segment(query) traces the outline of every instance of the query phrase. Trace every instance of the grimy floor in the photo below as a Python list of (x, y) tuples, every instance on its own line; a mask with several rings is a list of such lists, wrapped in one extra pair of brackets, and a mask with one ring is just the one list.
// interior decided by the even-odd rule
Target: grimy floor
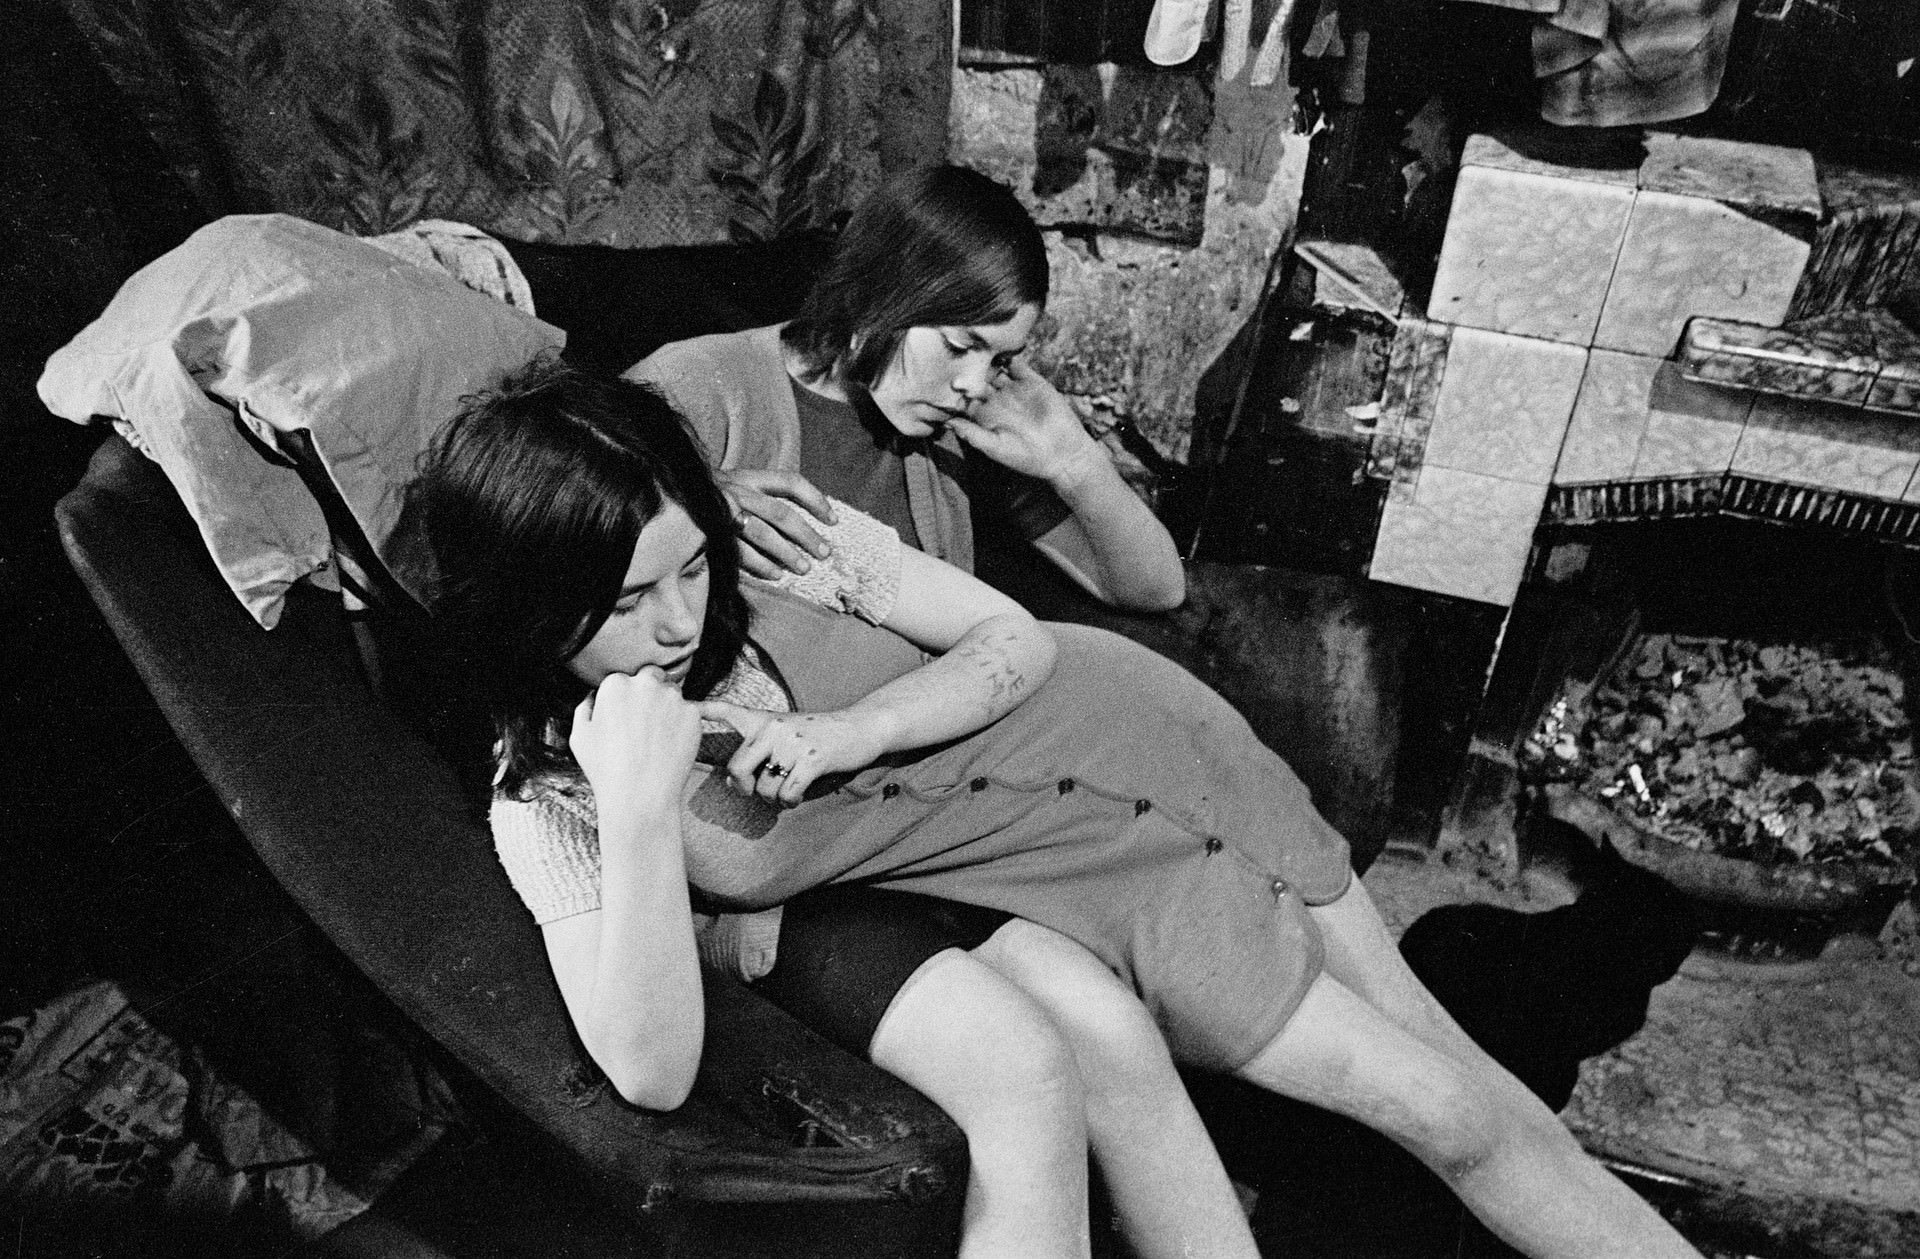
[[(1914, 902), (1903, 903), (1879, 938), (1839, 936), (1817, 960), (1785, 963), (1744, 962), (1697, 947), (1674, 978), (1654, 989), (1644, 1027), (1616, 1049), (1586, 1061), (1564, 1118), (1591, 1151), (1612, 1163), (1711, 1254), (1762, 1259), (1915, 1259), (1920, 1256), (1920, 934)], [(1533, 911), (1564, 902), (1570, 890), (1547, 873), (1511, 891), (1396, 847), (1369, 869), (1365, 882), (1396, 932), (1436, 905), (1477, 900)]]

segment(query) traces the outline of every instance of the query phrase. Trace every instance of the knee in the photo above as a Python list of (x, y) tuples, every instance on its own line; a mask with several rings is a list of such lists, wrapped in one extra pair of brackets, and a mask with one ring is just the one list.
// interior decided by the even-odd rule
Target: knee
[(1486, 1167), (1518, 1134), (1513, 1115), (1508, 1115), (1489, 1089), (1479, 1087), (1468, 1073), (1452, 1073), (1422, 1082), (1410, 1128), (1412, 1148), (1442, 1178), (1452, 1185)]
[(1075, 1042), (1091, 1105), (1135, 1106), (1141, 1098), (1154, 1096), (1165, 1090), (1182, 1088), (1163, 1034), (1142, 1006), (1130, 1000), (1128, 1005), (1101, 1011), (1102, 1016), (1075, 1028)]
[(1076, 1123), (1086, 1110), (1087, 1085), (1070, 1042), (1050, 1020), (1036, 1010), (1031, 1017), (995, 1029), (993, 1037), (991, 1084), (995, 1098), (1007, 1109), (1034, 1116), (1055, 1113), (1074, 1116)]

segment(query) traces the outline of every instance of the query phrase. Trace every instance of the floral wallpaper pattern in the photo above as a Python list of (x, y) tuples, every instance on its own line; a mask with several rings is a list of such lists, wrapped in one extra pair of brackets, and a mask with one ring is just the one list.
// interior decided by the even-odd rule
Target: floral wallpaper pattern
[(385, 232), (422, 217), (452, 218), (518, 239), (631, 247), (757, 240), (828, 224), (877, 179), (876, 134), (880, 121), (875, 0), (60, 0), (139, 118), (208, 213), (287, 211), (358, 235)]

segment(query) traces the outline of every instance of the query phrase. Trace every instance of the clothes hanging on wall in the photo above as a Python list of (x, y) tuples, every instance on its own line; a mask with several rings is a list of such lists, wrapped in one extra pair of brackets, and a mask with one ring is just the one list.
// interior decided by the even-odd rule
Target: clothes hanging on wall
[[(1212, 0), (1155, 0), (1143, 44), (1147, 59), (1161, 66), (1178, 65), (1194, 57), (1206, 34)], [(1245, 68), (1252, 51), (1253, 0), (1224, 0), (1218, 77), (1223, 81), (1234, 81)], [(1273, 11), (1253, 64), (1250, 84), (1254, 87), (1268, 87), (1278, 80), (1287, 50), (1286, 30), (1297, 0), (1279, 0)]]
[(1541, 117), (1562, 126), (1616, 126), (1660, 123), (1697, 115), (1711, 106), (1719, 91), (1738, 0), (1475, 0), (1535, 14), (1532, 41), (1534, 72), (1541, 90)]
[(1144, 39), (1144, 51), (1148, 59), (1158, 65), (1168, 66), (1180, 64), (1194, 57), (1204, 37), (1211, 0), (1156, 0), (1151, 11)]

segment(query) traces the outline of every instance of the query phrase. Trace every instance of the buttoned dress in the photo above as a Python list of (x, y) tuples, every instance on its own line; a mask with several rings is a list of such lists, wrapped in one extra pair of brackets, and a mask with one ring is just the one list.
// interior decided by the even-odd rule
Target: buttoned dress
[[(980, 732), (817, 782), (803, 803), (783, 809), (733, 791), (720, 765), (695, 764), (683, 792), (688, 878), (716, 902), (743, 909), (774, 905), (818, 884), (862, 882), (998, 909), (1059, 930), (1090, 950), (1141, 995), (1179, 1061), (1225, 1071), (1240, 1067), (1275, 1038), (1322, 967), (1323, 947), (1307, 907), (1337, 901), (1351, 877), (1347, 844), (1314, 809), (1305, 786), (1226, 701), (1177, 664), (1128, 640), (1093, 627), (1054, 624), (1058, 650), (1053, 674), (1022, 703)], [(925, 661), (914, 645), (881, 627), (898, 581), (898, 538), (886, 527), (840, 504), (834, 560), (804, 582), (747, 585), (754, 614), (751, 659), (716, 695), (808, 712), (839, 709)], [(559, 864), (592, 871), (597, 906), (597, 848), (590, 790), (577, 781), (494, 806), (496, 845), (524, 897)]]

